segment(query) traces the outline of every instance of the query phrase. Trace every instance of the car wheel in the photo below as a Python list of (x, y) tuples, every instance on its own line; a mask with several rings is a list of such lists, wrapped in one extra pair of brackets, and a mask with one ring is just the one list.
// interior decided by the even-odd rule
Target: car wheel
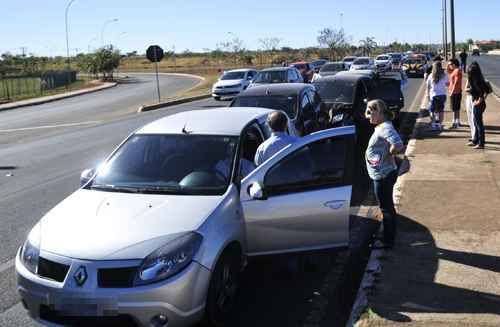
[(234, 247), (225, 251), (217, 263), (211, 278), (207, 298), (205, 323), (210, 326), (224, 326), (230, 314), (233, 310), (240, 281), (241, 267), (241, 256), (240, 251)]
[(217, 101), (220, 101), (221, 99), (221, 97), (219, 96), (214, 96), (213, 99)]

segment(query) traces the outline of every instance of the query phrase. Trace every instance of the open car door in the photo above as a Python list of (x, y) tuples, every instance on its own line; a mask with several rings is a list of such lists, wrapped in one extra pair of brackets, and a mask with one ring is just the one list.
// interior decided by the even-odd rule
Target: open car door
[(246, 225), (248, 255), (258, 255), (315, 250), (348, 245), (349, 233), (348, 229), (352, 183), (353, 156), (355, 143), (355, 126), (345, 127), (325, 130), (308, 135), (297, 142), (283, 149), (258, 167), (241, 182), (241, 199)]

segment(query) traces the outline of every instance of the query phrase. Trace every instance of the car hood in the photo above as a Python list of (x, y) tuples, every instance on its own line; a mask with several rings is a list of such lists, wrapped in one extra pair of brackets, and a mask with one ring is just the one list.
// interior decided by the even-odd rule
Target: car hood
[(233, 80), (220, 80), (215, 83), (215, 86), (231, 86), (243, 83), (244, 80), (242, 79), (237, 79)]
[(390, 62), (390, 60), (376, 60), (375, 63), (378, 64), (389, 64)]
[(41, 221), (41, 250), (68, 257), (87, 260), (109, 260), (142, 259), (156, 249), (180, 234), (197, 229), (222, 200), (223, 196), (201, 196), (136, 194), (108, 192), (80, 189), (71, 195), (46, 214)]

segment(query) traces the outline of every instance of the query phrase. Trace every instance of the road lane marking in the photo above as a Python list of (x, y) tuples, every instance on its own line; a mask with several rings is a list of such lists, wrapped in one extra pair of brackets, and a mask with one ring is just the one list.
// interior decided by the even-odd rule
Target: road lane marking
[(1, 264), (0, 265), (0, 273), (2, 273), (7, 270), (13, 267), (15, 262), (15, 258), (12, 259)]
[(101, 120), (99, 121), (92, 121), (73, 123), (62, 124), (52, 125), (37, 126), (31, 127), (18, 128), (12, 129), (8, 129), (0, 130), (0, 133), (6, 133), (24, 131), (34, 130), (45, 129), (59, 128), (66, 127), (71, 127), (85, 125), (89, 125), (98, 124), (104, 122)]

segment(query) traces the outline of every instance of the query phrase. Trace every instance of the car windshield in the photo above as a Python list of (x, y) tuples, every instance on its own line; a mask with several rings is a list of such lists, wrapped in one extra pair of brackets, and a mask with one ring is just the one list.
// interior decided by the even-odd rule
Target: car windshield
[(236, 98), (231, 105), (231, 107), (258, 107), (285, 111), (291, 119), (295, 118), (296, 113), (297, 101), (297, 96), (271, 95), (263, 95), (261, 96), (241, 96)]
[(352, 63), (355, 65), (365, 65), (369, 64), (369, 60), (365, 58), (359, 58), (361, 59), (357, 59)]
[(405, 63), (410, 64), (420, 64), (424, 63), (424, 60), (421, 58), (407, 58), (405, 61)]
[(344, 64), (342, 63), (333, 63), (331, 64), (326, 64), (321, 68), (320, 72), (334, 72), (346, 70), (344, 68)]
[(223, 194), (229, 185), (238, 137), (206, 135), (137, 134), (130, 137), (106, 163), (98, 169), (97, 175), (89, 186), (92, 189), (116, 192), (163, 194), (216, 195)]
[(402, 55), (400, 54), (393, 54), (391, 55), (392, 59), (399, 60), (399, 62), (402, 58)]
[(224, 80), (235, 80), (244, 79), (245, 73), (246, 72), (227, 72), (219, 79)]
[(387, 56), (379, 56), (375, 59), (378, 60), (389, 60), (389, 57)]
[(342, 60), (345, 62), (352, 62), (357, 58), (355, 57), (347, 57)]
[(351, 103), (353, 102), (353, 98), (355, 86), (355, 82), (337, 81), (321, 81), (321, 80), (313, 84), (316, 86), (316, 87), (322, 100), (325, 102), (332, 102)]
[(282, 83), (287, 81), (286, 76), (287, 72), (283, 70), (279, 70), (281, 71), (262, 71), (258, 73), (254, 80), (254, 83)]

